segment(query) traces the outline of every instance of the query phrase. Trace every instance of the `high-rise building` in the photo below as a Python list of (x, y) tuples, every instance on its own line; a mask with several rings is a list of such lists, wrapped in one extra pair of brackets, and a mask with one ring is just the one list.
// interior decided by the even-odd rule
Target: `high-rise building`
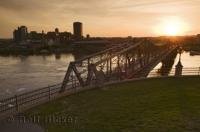
[(20, 32), (21, 41), (23, 41), (27, 40), (28, 34), (28, 30), (26, 26), (22, 26), (19, 28)]
[(13, 33), (13, 39), (15, 42), (19, 42), (20, 41), (20, 37), (18, 29), (15, 29)]
[(56, 36), (60, 35), (59, 34), (59, 30), (60, 29), (56, 28), (55, 29)]
[(74, 35), (74, 39), (77, 40), (81, 40), (83, 37), (83, 26), (81, 22), (74, 22), (73, 25)]
[(13, 35), (14, 40), (17, 42), (19, 42), (26, 41), (28, 36), (28, 30), (26, 26), (20, 26), (22, 27), (18, 27), (18, 29), (14, 30)]

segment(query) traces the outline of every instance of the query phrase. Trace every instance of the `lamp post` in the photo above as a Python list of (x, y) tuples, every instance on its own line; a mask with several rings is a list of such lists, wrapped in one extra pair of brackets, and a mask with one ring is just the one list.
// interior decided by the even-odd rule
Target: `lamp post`
[(181, 47), (178, 49), (179, 56), (179, 60), (176, 66), (175, 72), (175, 76), (182, 76), (182, 72), (183, 66), (181, 62), (181, 55), (183, 51)]

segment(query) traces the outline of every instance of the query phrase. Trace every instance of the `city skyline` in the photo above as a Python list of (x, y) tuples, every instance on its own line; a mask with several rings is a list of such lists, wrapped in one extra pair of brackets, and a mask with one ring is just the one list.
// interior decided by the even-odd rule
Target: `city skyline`
[[(52, 43), (61, 43), (68, 42), (72, 40), (82, 40), (84, 39), (83, 32), (83, 24), (80, 22), (74, 22), (73, 25), (73, 32), (74, 33), (65, 31), (66, 32), (60, 32), (59, 28), (55, 28), (55, 30), (54, 31), (50, 31), (44, 32), (44, 30), (41, 31), (43, 32), (32, 31), (28, 30), (28, 27), (24, 26), (18, 26), (13, 32), (13, 38), (14, 42), (19, 43), (28, 43), (28, 41), (40, 43), (40, 42), (47, 43), (51, 42)], [(88, 34), (86, 35), (87, 39), (89, 39), (90, 35)]]
[(200, 11), (199, 9), (200, 1), (196, 0), (150, 0), (147, 2), (143, 0), (139, 2), (128, 0), (121, 0), (117, 1), (111, 0), (104, 1), (90, 0), (83, 0), (85, 1), (77, 0), (75, 4), (75, 2), (71, 0), (51, 0), (47, 1), (31, 0), (28, 1), (24, 0), (10, 0), (4, 1), (0, 1), (0, 11), (1, 17), (0, 28), (1, 26), (0, 34), (0, 38), (12, 38), (12, 32), (16, 27), (21, 25), (25, 25), (29, 27), (29, 31), (36, 31), (41, 32), (42, 30), (47, 31), (55, 29), (56, 27), (60, 29), (60, 31), (66, 31), (73, 32), (73, 27), (71, 24), (76, 21), (84, 22), (84, 37), (87, 33), (92, 35), (90, 36), (111, 37), (117, 36), (115, 37), (138, 36), (150, 36), (173, 35), (189, 35), (198, 34), (200, 30), (200, 26), (198, 25), (198, 21), (200, 21)]

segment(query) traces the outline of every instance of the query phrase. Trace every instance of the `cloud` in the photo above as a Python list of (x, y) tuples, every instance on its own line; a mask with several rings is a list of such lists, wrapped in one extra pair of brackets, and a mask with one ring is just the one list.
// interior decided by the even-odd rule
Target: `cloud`
[[(137, 33), (145, 32), (150, 29), (152, 24), (158, 22), (159, 18), (172, 15), (177, 15), (182, 17), (184, 13), (185, 17), (191, 16), (195, 17), (199, 17), (199, 9), (198, 5), (200, 5), (198, 0), (137, 0), (72, 0), (0, 0), (0, 13), (1, 17), (0, 26), (1, 28), (3, 25), (4, 30), (1, 30), (0, 33), (4, 36), (12, 36), (12, 28), (21, 25), (27, 25), (32, 30), (36, 30), (41, 31), (41, 29), (50, 30), (55, 27), (59, 27), (65, 30), (72, 30), (72, 21), (81, 21), (88, 27), (84, 29), (87, 33), (91, 32), (96, 35), (100, 32), (101, 34), (105, 33), (105, 37), (110, 27), (115, 28), (125, 28), (123, 29), (116, 29), (115, 33), (121, 31), (127, 31), (129, 35), (132, 32)], [(141, 31), (137, 28), (140, 27)]]

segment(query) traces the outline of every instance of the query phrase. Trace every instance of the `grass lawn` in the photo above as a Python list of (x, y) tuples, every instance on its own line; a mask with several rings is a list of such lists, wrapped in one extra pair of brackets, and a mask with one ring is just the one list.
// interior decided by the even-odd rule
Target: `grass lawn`
[(56, 114), (57, 116), (72, 117), (73, 123), (68, 123), (64, 125), (52, 124), (46, 124), (42, 126), (49, 132), (144, 132), (142, 131), (151, 132), (167, 132), (200, 131), (200, 78), (196, 77), (186, 78), (177, 78), (157, 79), (153, 79), (113, 85), (104, 87), (105, 88), (87, 91), (66, 97), (46, 104), (35, 108), (27, 112), (26, 115), (30, 116), (35, 115), (49, 115)]

